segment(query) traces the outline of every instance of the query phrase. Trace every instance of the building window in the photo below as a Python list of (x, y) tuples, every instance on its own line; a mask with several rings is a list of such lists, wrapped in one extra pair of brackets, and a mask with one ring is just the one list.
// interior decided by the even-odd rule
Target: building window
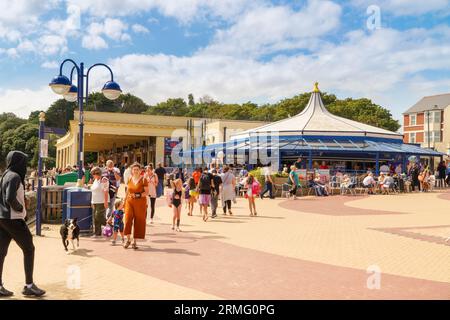
[(432, 123), (440, 123), (442, 122), (441, 115), (441, 111), (439, 110), (437, 111), (429, 111), (424, 113), (425, 118), (425, 123), (428, 123), (428, 114), (430, 117), (429, 122)]
[(409, 136), (409, 142), (412, 143), (416, 143), (416, 133), (414, 132), (415, 133), (410, 133)]
[(441, 117), (441, 111), (439, 110), (440, 111), (435, 111), (434, 114), (434, 123), (440, 123), (442, 122)]
[(416, 124), (416, 116), (415, 114), (411, 114), (410, 117), (410, 126), (415, 126)]
[(429, 131), (424, 132), (425, 142), (429, 142), (427, 141), (434, 142), (441, 142), (441, 131), (439, 130), (434, 130), (436, 131), (432, 131), (428, 132)]
[(441, 134), (440, 130), (436, 130), (438, 131), (433, 131), (433, 141), (436, 142), (441, 142)]

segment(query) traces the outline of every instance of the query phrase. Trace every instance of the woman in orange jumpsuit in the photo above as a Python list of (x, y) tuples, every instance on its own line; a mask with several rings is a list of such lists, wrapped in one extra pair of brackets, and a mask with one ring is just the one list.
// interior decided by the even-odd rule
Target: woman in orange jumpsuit
[(133, 228), (133, 240), (132, 249), (138, 249), (136, 242), (137, 239), (145, 239), (146, 227), (147, 206), (148, 184), (145, 178), (141, 174), (141, 165), (138, 163), (134, 163), (131, 167), (131, 171), (132, 175), (128, 182), (125, 207), (125, 222), (124, 233), (127, 238), (127, 242), (123, 245), (126, 250), (131, 244), (131, 233)]

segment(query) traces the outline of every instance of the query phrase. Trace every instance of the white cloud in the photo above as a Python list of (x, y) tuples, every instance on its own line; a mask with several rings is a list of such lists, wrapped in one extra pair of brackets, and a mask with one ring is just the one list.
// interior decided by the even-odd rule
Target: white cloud
[(5, 51), (7, 55), (11, 58), (18, 58), (19, 56), (19, 55), (16, 48), (10, 48)]
[(426, 0), (428, 1), (420, 0), (380, 0), (376, 1), (370, 0), (352, 0), (353, 4), (359, 7), (367, 7), (371, 5), (376, 5), (380, 7), (382, 14), (384, 10), (396, 16), (411, 16), (424, 14), (432, 12), (435, 12), (448, 14), (450, 7), (450, 0)]
[(166, 16), (173, 17), (183, 23), (187, 23), (193, 20), (205, 18), (206, 16), (219, 17), (225, 19), (234, 19), (237, 15), (255, 4), (265, 2), (262, 0), (113, 0), (68, 0), (68, 3), (79, 6), (83, 12), (88, 12), (91, 16), (104, 17), (112, 17), (125, 16), (147, 12), (155, 10)]
[(47, 55), (63, 54), (68, 51), (67, 43), (67, 39), (65, 37), (57, 35), (46, 35), (39, 37), (37, 40), (38, 47), (38, 51), (40, 54)]
[(198, 97), (208, 94), (223, 102), (244, 102), (250, 100), (258, 102), (273, 102), (306, 91), (310, 91), (314, 82), (319, 81), (322, 90), (336, 93), (341, 96), (368, 97), (392, 109), (397, 118), (410, 105), (422, 95), (431, 94), (428, 90), (432, 87), (436, 90), (445, 90), (446, 80), (440, 83), (432, 81), (421, 75), (424, 72), (450, 70), (447, 62), (450, 51), (450, 33), (448, 27), (442, 26), (431, 30), (417, 29), (408, 30), (403, 32), (390, 29), (383, 29), (369, 33), (358, 31), (348, 33), (342, 43), (336, 44), (329, 43), (308, 54), (298, 53), (290, 56), (278, 55), (267, 61), (259, 61), (258, 57), (246, 55), (209, 54), (207, 50), (200, 51), (193, 55), (180, 57), (169, 55), (141, 55), (131, 54), (109, 61), (123, 90), (132, 92), (150, 103), (160, 102), (170, 97), (186, 97), (190, 92)]
[(36, 90), (24, 89), (23, 90), (15, 89), (0, 90), (0, 104), (3, 110), (14, 113), (20, 117), (27, 118), (32, 111), (46, 109), (52, 103), (61, 97), (54, 94), (48, 86), (40, 88)]
[(132, 27), (133, 32), (138, 33), (149, 33), (149, 29), (142, 25), (138, 24), (134, 24)]
[(31, 40), (26, 39), (22, 41), (21, 41), (17, 47), (17, 50), (21, 52), (34, 52), (35, 50), (35, 46)]
[(259, 55), (285, 50), (304, 48), (310, 48), (316, 44), (318, 37), (338, 29), (341, 12), (341, 7), (330, 1), (309, 1), (306, 6), (299, 11), (294, 11), (288, 6), (266, 6), (255, 9), (246, 13), (230, 28), (226, 30), (219, 30), (216, 34), (212, 44), (205, 50), (211, 53), (219, 53), (234, 54), (251, 53)]
[(11, 42), (18, 42), (23, 36), (27, 36), (36, 32), (40, 24), (39, 17), (43, 14), (56, 7), (59, 5), (60, 0), (50, 0), (46, 1), (36, 0), (13, 0), (15, 1), (0, 0), (0, 40), (5, 39)]
[(46, 61), (41, 64), (42, 69), (43, 68), (48, 69), (55, 69), (59, 68), (59, 63), (55, 61)]
[(128, 30), (128, 25), (124, 23), (118, 19), (106, 18), (102, 23), (98, 22), (94, 22), (90, 24), (87, 30), (87, 35), (83, 36), (82, 41), (82, 45), (84, 48), (97, 50), (98, 49), (103, 49), (108, 47), (108, 45), (104, 39), (104, 36), (112, 40), (119, 42), (124, 42), (131, 41), (131, 37), (125, 32)]
[(46, 28), (48, 33), (60, 35), (65, 37), (70, 36), (77, 36), (81, 28), (81, 12), (80, 8), (74, 5), (68, 5), (66, 9), (67, 18), (62, 20), (60, 19), (52, 19), (46, 23)]
[(87, 49), (98, 50), (108, 48), (108, 45), (105, 40), (101, 37), (97, 35), (87, 35), (82, 38), (82, 47), (83, 47)]

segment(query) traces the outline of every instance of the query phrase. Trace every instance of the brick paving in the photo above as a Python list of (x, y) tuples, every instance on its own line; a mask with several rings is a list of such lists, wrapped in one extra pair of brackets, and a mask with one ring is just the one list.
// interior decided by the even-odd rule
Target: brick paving
[[(57, 233), (58, 226), (46, 225), (43, 231), (44, 237), (36, 237), (36, 282), (49, 291), (46, 299), (450, 299), (450, 247), (445, 238), (450, 229), (450, 216), (447, 193), (438, 192), (383, 196), (333, 196), (325, 198), (303, 197), (294, 201), (282, 199), (257, 201), (258, 217), (249, 217), (246, 199), (238, 199), (233, 216), (222, 216), (204, 223), (195, 208), (194, 217), (187, 217), (183, 208), (182, 223), (183, 233), (174, 233), (170, 228), (171, 212), (163, 199), (158, 199), (155, 224), (147, 227), (148, 236), (137, 251), (110, 246), (109, 242), (103, 239), (82, 238), (81, 247), (76, 253), (65, 255)], [(18, 292), (23, 281), (21, 252), (14, 243), (7, 258), (4, 277), (7, 287)], [(381, 268), (380, 289), (367, 288), (371, 268)], [(69, 285), (73, 279), (79, 279), (79, 286)]]

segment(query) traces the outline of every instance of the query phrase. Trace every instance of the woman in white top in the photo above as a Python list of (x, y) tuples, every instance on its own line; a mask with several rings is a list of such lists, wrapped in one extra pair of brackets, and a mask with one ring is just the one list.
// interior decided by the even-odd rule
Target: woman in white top
[(236, 184), (236, 180), (233, 174), (228, 166), (223, 167), (223, 172), (225, 172), (221, 175), (222, 183), (222, 190), (221, 194), (222, 198), (222, 205), (224, 214), (226, 215), (227, 211), (227, 206), (228, 208), (229, 214), (232, 215), (231, 208), (231, 202), (235, 199), (236, 193), (235, 188)]
[(99, 167), (95, 167), (91, 170), (91, 174), (93, 177), (93, 183), (90, 189), (92, 192), (92, 202), (93, 214), (94, 236), (101, 236), (101, 226), (106, 224), (106, 210), (109, 206), (109, 180), (105, 177), (102, 178), (102, 172)]
[(146, 172), (145, 177), (148, 183), (149, 196), (151, 212), (150, 219), (150, 223), (153, 224), (153, 220), (155, 212), (155, 205), (157, 194), (158, 178), (156, 174), (154, 172), (153, 164), (149, 164), (146, 169)]

